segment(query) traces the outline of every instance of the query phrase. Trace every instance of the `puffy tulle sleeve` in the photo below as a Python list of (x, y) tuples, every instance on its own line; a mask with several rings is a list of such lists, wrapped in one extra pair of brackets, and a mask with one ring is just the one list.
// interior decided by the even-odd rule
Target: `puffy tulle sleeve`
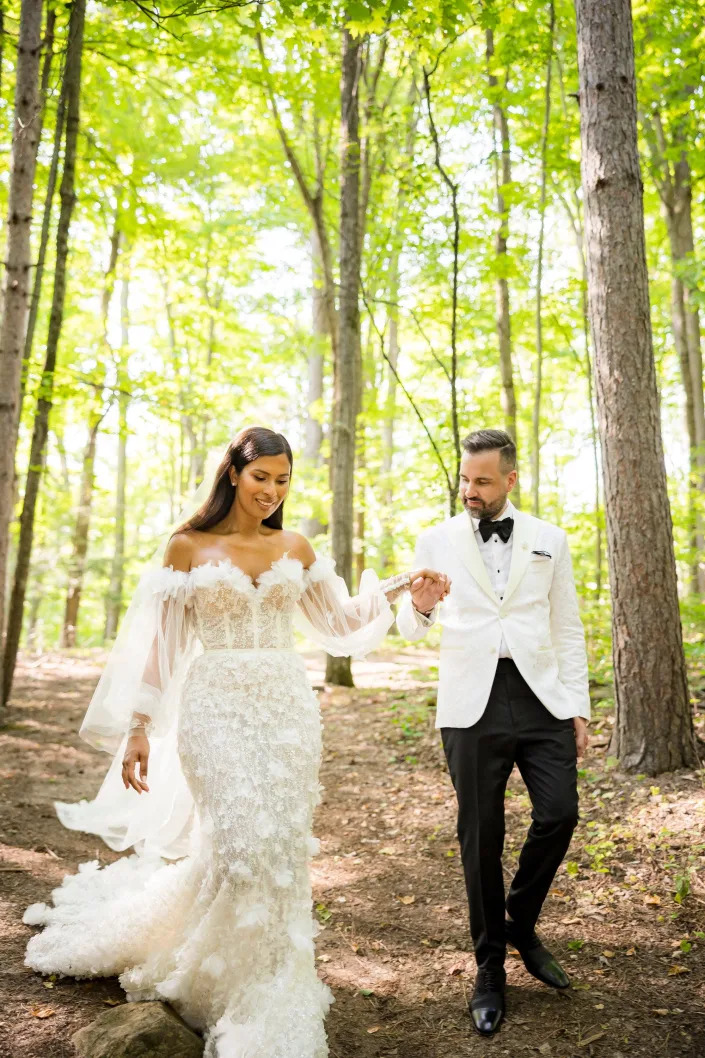
[(306, 636), (323, 647), (330, 655), (361, 657), (380, 644), (395, 618), (389, 602), (407, 585), (399, 577), (381, 582), (373, 570), (364, 570), (361, 580), (358, 595), (351, 596), (344, 580), (335, 573), (335, 563), (327, 557), (319, 557), (304, 571), (305, 589), (299, 601), (297, 625)]
[(115, 754), (125, 733), (141, 728), (149, 735), (164, 736), (172, 724), (175, 712), (175, 692), (179, 677), (190, 660), (194, 644), (191, 630), (188, 574), (169, 567), (149, 569), (142, 577), (121, 625), (120, 631), (90, 702), (79, 731), (80, 737), (96, 748)]

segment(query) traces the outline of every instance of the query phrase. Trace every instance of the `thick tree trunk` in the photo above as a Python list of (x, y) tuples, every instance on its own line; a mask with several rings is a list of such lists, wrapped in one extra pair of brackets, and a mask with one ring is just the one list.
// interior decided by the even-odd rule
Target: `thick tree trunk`
[(124, 577), (127, 452), (128, 427), (127, 416), (130, 401), (128, 388), (129, 380), (125, 367), (129, 342), (129, 281), (125, 274), (122, 279), (120, 296), (121, 322), (121, 344), (117, 382), (119, 391), (118, 400), (118, 456), (115, 503), (115, 532), (110, 581), (106, 603), (106, 619), (104, 636), (107, 641), (116, 638), (123, 605), (123, 585)]
[[(326, 307), (322, 259), (319, 239), (315, 227), (311, 233), (312, 297), (312, 345), (308, 358), (307, 411), (303, 457), (304, 467), (314, 471), (322, 465), (321, 447), (323, 439), (323, 429), (320, 419), (323, 394), (324, 364), (324, 350), (327, 343), (328, 331), (328, 318)], [(302, 521), (302, 532), (308, 537), (315, 537), (325, 532), (326, 527), (317, 516), (310, 516)]]
[(576, 0), (580, 86), (582, 162), (590, 321), (595, 345), (596, 388), (603, 458), (609, 561), (613, 607), (613, 647), (617, 714), (612, 743), (623, 767), (653, 774), (697, 763), (682, 641), (670, 509), (668, 501), (651, 333), (640, 166), (637, 147), (635, 75), (630, 0), (605, 0), (598, 6), (587, 0)]
[[(334, 396), (331, 429), (331, 480), (332, 498), (331, 529), (332, 549), (337, 571), (351, 589), (352, 583), (353, 529), (353, 508), (357, 403), (353, 395), (358, 393), (360, 370), (360, 327), (359, 294), (361, 258), (359, 233), (360, 207), (359, 79), (361, 38), (356, 38), (345, 28), (343, 36), (341, 96), (340, 268), (339, 321), (338, 353), (334, 365)], [(334, 684), (349, 686), (353, 684), (349, 658), (335, 658), (328, 656), (325, 679)]]
[(544, 96), (544, 114), (540, 154), (541, 164), (539, 214), (539, 229), (536, 290), (536, 367), (534, 400), (532, 422), (532, 512), (536, 518), (540, 514), (540, 426), (543, 374), (543, 277), (546, 196), (547, 182), (547, 153), (551, 106), (551, 90), (555, 17), (554, 3), (550, 1), (549, 8), (549, 29), (550, 37)]
[[(509, 258), (508, 253), (509, 221), (509, 210), (502, 190), (511, 183), (511, 164), (509, 127), (505, 109), (499, 101), (497, 76), (492, 73), (492, 62), (494, 55), (494, 37), (492, 29), (486, 29), (486, 53), (488, 68), (488, 80), (493, 110), (493, 130), (496, 209), (498, 224), (495, 241), (495, 272), (496, 324), (500, 357), (501, 401), (505, 429), (518, 448), (517, 409), (513, 369), (510, 302), (508, 279)], [(517, 482), (511, 498), (517, 507), (521, 505), (520, 481)]]
[(83, 34), (85, 18), (85, 0), (74, 0), (70, 15), (63, 90), (66, 96), (66, 138), (60, 196), (61, 206), (57, 228), (54, 284), (43, 373), (38, 395), (20, 525), (20, 535), (8, 626), (8, 642), (3, 670), (3, 701), (7, 700), (11, 687), (21, 630), (25, 594), (31, 554), (36, 506), (49, 426), (57, 352), (62, 326), (66, 284), (66, 267), (68, 255), (68, 238), (75, 197), (75, 169), (80, 110), (80, 87)]
[(0, 654), (2, 650), (9, 552), (9, 532), (13, 509), (15, 452), (18, 432), (22, 360), (29, 304), (30, 236), (39, 124), (39, 66), (41, 46), (42, 0), (21, 0), (16, 72), (15, 106), (10, 165), (5, 266), (2, 300), (2, 319), (0, 323)]

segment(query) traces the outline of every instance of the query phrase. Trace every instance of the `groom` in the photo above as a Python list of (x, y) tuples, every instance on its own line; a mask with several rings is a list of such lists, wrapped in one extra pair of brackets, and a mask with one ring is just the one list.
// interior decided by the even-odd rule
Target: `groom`
[[(417, 541), (415, 566), (436, 568), (453, 582), (449, 595), (439, 606), (435, 585), (417, 580), (405, 597), (396, 619), (400, 633), (410, 641), (422, 638), (438, 614), (442, 623), (437, 721), (458, 803), (458, 832), (468, 898), (477, 972), (470, 1008), (475, 1027), (483, 1036), (496, 1032), (504, 1013), (506, 942), (517, 948), (528, 971), (547, 985), (560, 989), (570, 985), (567, 974), (538, 938), (535, 928), (545, 897), (569, 845), (578, 817), (576, 757), (585, 753), (590, 712), (586, 651), (565, 530), (517, 510), (508, 498), (517, 481), (515, 445), (505, 431), (477, 430), (465, 438), (460, 469), (460, 491), (464, 512), (424, 532)], [(506, 901), (501, 861), (505, 830), (504, 803), (506, 783), (515, 763), (527, 787), (532, 805), (532, 821)]]

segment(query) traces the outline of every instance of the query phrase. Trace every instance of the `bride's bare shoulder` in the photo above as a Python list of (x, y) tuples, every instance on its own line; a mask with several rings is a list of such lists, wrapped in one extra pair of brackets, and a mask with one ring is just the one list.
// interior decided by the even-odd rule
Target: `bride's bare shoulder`
[(188, 533), (177, 533), (169, 539), (164, 558), (163, 566), (170, 566), (175, 570), (179, 570), (187, 573), (191, 568), (194, 544), (192, 534)]
[(287, 550), (290, 556), (299, 559), (304, 567), (307, 568), (315, 561), (316, 556), (312, 546), (306, 537), (301, 534), (288, 530), (284, 530), (286, 538)]

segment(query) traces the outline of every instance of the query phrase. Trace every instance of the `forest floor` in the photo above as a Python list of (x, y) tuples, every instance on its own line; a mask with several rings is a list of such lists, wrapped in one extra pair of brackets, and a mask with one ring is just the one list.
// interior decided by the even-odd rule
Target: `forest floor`
[[(540, 925), (544, 937), (572, 975), (573, 987), (565, 994), (545, 988), (527, 974), (517, 956), (508, 958), (507, 1020), (498, 1035), (486, 1040), (475, 1035), (465, 1009), (473, 984), (464, 888), (454, 832), (454, 796), (433, 722), (435, 655), (428, 649), (380, 653), (356, 668), (356, 690), (330, 689), (321, 694), (325, 728), (324, 795), (315, 826), (323, 847), (313, 866), (315, 906), (322, 928), (317, 943), (318, 968), (336, 996), (327, 1023), (332, 1058), (448, 1058), (539, 1055), (551, 1058), (703, 1058), (705, 1046), (705, 772), (668, 774), (657, 779), (621, 774), (608, 752), (610, 698), (598, 709), (592, 747), (581, 769), (581, 822), (546, 904)], [(24, 657), (0, 742), (0, 1051), (1, 1058), (73, 1058), (72, 1033), (125, 998), (115, 979), (46, 979), (23, 965), (24, 948), (34, 929), (21, 923), (25, 906), (41, 899), (83, 860), (109, 862), (118, 857), (96, 837), (63, 829), (50, 802), (95, 796), (108, 760), (79, 741), (77, 731), (104, 656), (97, 652)], [(507, 795), (506, 877), (510, 877), (529, 822), (529, 803), (519, 777), (514, 774)], [(320, 656), (307, 658), (314, 685), (321, 682)]]

